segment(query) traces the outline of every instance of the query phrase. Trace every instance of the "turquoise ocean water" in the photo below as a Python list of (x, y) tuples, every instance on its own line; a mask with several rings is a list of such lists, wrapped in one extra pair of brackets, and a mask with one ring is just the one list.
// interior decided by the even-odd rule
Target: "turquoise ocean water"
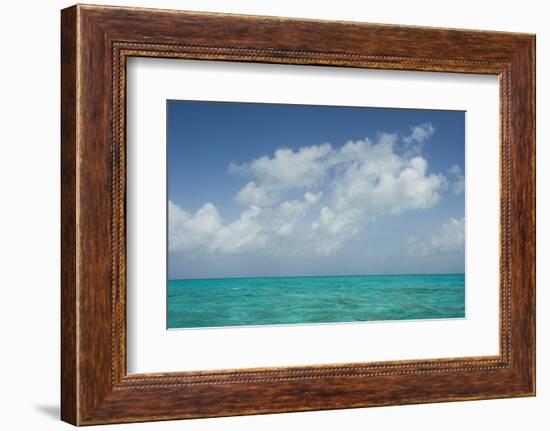
[(442, 275), (394, 275), (246, 278), (168, 280), (168, 328), (184, 328), (292, 324), (349, 322), (414, 319), (459, 318), (465, 317), (465, 287), (463, 274)]

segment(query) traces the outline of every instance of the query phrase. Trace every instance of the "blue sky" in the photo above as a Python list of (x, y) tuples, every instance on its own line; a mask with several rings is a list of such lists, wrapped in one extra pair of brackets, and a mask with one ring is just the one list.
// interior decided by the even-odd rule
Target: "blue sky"
[(270, 104), (167, 101), (169, 231), (169, 278), (198, 278), (264, 276), (357, 274), (434, 273), (464, 273), (464, 111), (363, 108)]

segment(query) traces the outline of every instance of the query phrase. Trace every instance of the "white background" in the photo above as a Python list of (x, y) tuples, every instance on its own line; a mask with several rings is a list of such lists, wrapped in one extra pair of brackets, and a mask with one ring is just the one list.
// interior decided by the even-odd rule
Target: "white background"
[[(53, 430), (71, 428), (57, 420), (59, 404), (59, 40), (59, 9), (71, 3), (63, 1), (4, 2), (0, 19), (2, 36), (2, 64), (0, 68), (1, 137), (0, 178), (2, 201), (0, 231), (1, 284), (3, 296), (0, 306), (2, 337), (0, 399), (2, 407), (1, 427), (9, 430), (28, 429)], [(95, 429), (194, 430), (212, 430), (347, 429), (466, 430), (488, 427), (499, 430), (546, 429), (550, 420), (549, 325), (548, 311), (550, 300), (545, 288), (550, 282), (549, 262), (550, 232), (544, 220), (550, 219), (550, 195), (546, 190), (550, 182), (550, 171), (542, 168), (550, 163), (550, 151), (546, 145), (550, 128), (544, 120), (550, 117), (549, 76), (550, 29), (547, 24), (549, 13), (544, 8), (545, 2), (532, 0), (484, 2), (465, 0), (459, 2), (411, 1), (361, 2), (351, 0), (320, 2), (289, 0), (240, 1), (234, 0), (160, 1), (140, 0), (111, 2), (106, 0), (101, 3), (227, 12), (451, 27), (533, 32), (537, 33), (538, 200), (537, 204), (538, 232), (538, 306), (538, 397), (530, 398), (288, 414), (100, 427)]]
[[(495, 222), (499, 216), (499, 81), (497, 76), (339, 68), (217, 62), (140, 58), (128, 62), (128, 138), (127, 149), (128, 189), (127, 247), (128, 293), (128, 369), (130, 373), (358, 362), (469, 356), (489, 356), (498, 354), (499, 316), (499, 225)], [(210, 100), (362, 106), (441, 109), (466, 111), (466, 319), (453, 319), (355, 323), (322, 325), (278, 325), (254, 327), (166, 330), (166, 99)]]

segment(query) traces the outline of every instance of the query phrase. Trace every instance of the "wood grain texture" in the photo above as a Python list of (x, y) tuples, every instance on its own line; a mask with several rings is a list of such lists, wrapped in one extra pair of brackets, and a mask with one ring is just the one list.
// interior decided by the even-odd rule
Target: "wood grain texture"
[[(62, 11), (62, 419), (76, 425), (373, 406), (535, 395), (535, 188), (534, 86), (535, 40), (534, 35), (230, 15), (79, 5)], [(277, 368), (126, 375), (125, 324), (126, 273), (125, 246), (126, 58), (137, 56), (369, 68), (494, 74), (500, 76), (501, 132), (501, 215), (501, 225), (500, 352), (497, 356)]]
[(61, 206), (61, 253), (62, 257), (61, 276), (61, 312), (62, 316), (61, 325), (61, 416), (66, 422), (77, 423), (78, 413), (77, 376), (78, 372), (77, 355), (77, 314), (76, 279), (76, 214), (77, 210), (76, 199), (76, 107), (77, 101), (76, 86), (76, 65), (77, 61), (76, 42), (76, 8), (71, 8), (62, 14), (61, 29)]

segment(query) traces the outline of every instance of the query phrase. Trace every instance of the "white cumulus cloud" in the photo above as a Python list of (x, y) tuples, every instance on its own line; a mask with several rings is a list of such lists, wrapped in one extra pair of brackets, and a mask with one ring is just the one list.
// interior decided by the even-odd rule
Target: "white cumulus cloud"
[(169, 200), (169, 249), (174, 251), (181, 250), (197, 250), (210, 253), (233, 254), (260, 248), (265, 244), (266, 238), (262, 232), (263, 227), (256, 221), (261, 212), (260, 208), (252, 206), (243, 212), (238, 219), (228, 224), (224, 224), (215, 206), (211, 203), (207, 203), (192, 216)]
[(270, 205), (276, 202), (279, 198), (279, 191), (272, 188), (268, 188), (264, 186), (259, 186), (255, 181), (251, 181), (246, 184), (246, 186), (239, 191), (236, 196), (236, 200), (241, 203), (247, 205), (262, 205), (260, 206)]
[(455, 164), (448, 169), (448, 173), (454, 177), (454, 181), (452, 183), (452, 190), (454, 194), (460, 194), (464, 192), (465, 188), (465, 178), (459, 165)]
[(417, 155), (421, 153), (425, 142), (429, 140), (433, 135), (435, 133), (435, 129), (431, 123), (425, 123), (411, 127), (411, 131), (410, 134), (402, 138), (403, 143), (404, 142), (406, 150), (406, 154), (411, 155)]
[(249, 183), (237, 193), (236, 198), (239, 202), (249, 205), (253, 204), (262, 205), (275, 202), (284, 190), (311, 187), (323, 180), (326, 174), (325, 159), (333, 150), (330, 144), (323, 144), (303, 147), (296, 151), (286, 148), (277, 149), (273, 157), (263, 156), (248, 163), (238, 164), (232, 163), (229, 167), (229, 173), (239, 173), (244, 176), (250, 176), (256, 180)]
[(411, 134), (403, 138), (403, 141), (408, 144), (417, 143), (422, 143), (429, 139), (435, 133), (435, 128), (429, 123), (424, 123), (419, 125), (411, 127)]
[[(286, 255), (309, 254), (329, 255), (344, 247), (347, 241), (379, 217), (397, 215), (404, 212), (430, 208), (438, 202), (447, 186), (445, 175), (429, 172), (428, 162), (422, 155), (399, 151), (397, 147), (399, 136), (395, 134), (380, 133), (375, 142), (369, 139), (350, 141), (339, 147), (334, 147), (329, 144), (307, 146), (294, 150), (286, 148), (277, 149), (272, 156), (266, 155), (240, 164), (234, 163), (229, 166), (229, 173), (241, 175), (246, 183), (235, 195), (236, 201), (247, 207), (236, 220), (224, 222), (213, 203), (207, 203), (193, 215), (173, 203), (169, 202), (169, 244), (171, 250), (194, 250), (198, 252), (214, 254), (233, 254), (253, 251)], [(411, 128), (410, 143), (421, 143), (430, 138), (435, 129), (427, 123)]]
[(422, 240), (414, 238), (409, 238), (408, 243), (408, 252), (412, 255), (420, 254), (425, 256), (430, 255), (463, 252), (465, 244), (465, 219), (464, 218), (451, 218), (446, 221), (429, 237)]

